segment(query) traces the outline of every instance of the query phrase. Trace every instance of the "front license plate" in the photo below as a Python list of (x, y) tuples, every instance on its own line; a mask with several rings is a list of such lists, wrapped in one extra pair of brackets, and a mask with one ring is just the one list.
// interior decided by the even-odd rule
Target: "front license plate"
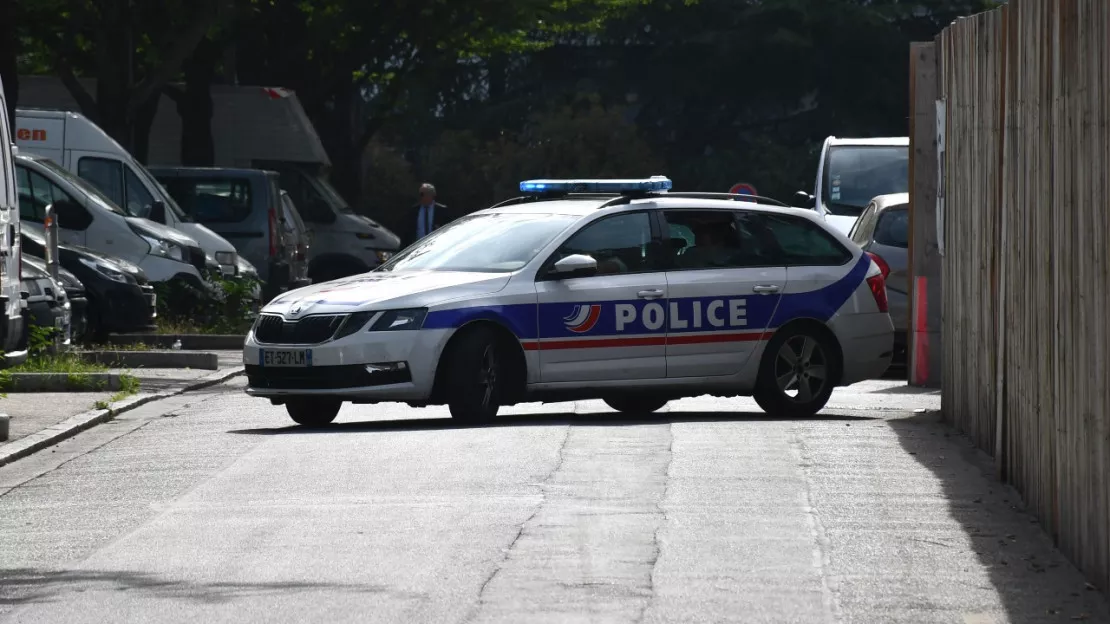
[(311, 349), (302, 349), (300, 350), (260, 350), (260, 365), (264, 367), (311, 367), (312, 359)]

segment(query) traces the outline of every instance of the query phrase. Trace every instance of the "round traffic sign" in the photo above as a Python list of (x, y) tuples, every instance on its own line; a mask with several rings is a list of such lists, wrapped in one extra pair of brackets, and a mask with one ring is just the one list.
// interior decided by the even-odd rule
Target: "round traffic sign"
[(757, 196), (758, 194), (754, 186), (748, 183), (741, 182), (743, 183), (738, 183), (732, 186), (729, 191), (730, 194), (736, 194)]

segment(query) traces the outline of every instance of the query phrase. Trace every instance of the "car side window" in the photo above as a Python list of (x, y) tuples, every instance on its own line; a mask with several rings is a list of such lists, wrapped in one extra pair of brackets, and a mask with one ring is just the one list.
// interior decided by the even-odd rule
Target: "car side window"
[(21, 217), (41, 223), (45, 221), (47, 205), (56, 204), (58, 226), (65, 229), (84, 230), (91, 224), (92, 220), (84, 207), (61, 188), (42, 175), (34, 171), (21, 168), (19, 176)]
[(835, 238), (818, 225), (804, 218), (779, 214), (763, 213), (760, 218), (765, 222), (768, 231), (782, 256), (780, 264), (788, 266), (839, 266), (845, 264), (852, 258), (852, 254)]
[(93, 157), (81, 157), (78, 163), (78, 176), (88, 181), (100, 190), (118, 206), (126, 208), (122, 165), (119, 161)]
[(45, 222), (46, 204), (35, 193), (32, 187), (30, 172), (22, 166), (16, 166), (17, 186), (21, 220), (41, 223)]
[(908, 229), (909, 225), (908, 210), (904, 208), (886, 210), (879, 218), (875, 231), (874, 238), (877, 243), (888, 246), (900, 248), (908, 248)]
[(774, 257), (768, 253), (766, 243), (750, 230), (748, 220), (741, 218), (741, 213), (734, 211), (688, 210), (671, 210), (664, 213), (668, 226), (671, 242), (669, 249), (671, 268), (677, 270), (740, 268), (754, 266), (766, 266), (775, 262)]
[(153, 196), (139, 178), (129, 167), (125, 167), (124, 172), (126, 195), (126, 202), (125, 209), (128, 214), (138, 217), (145, 218), (149, 217), (153, 206), (154, 200)]
[(571, 255), (581, 254), (592, 257), (598, 262), (598, 275), (639, 273), (660, 270), (655, 247), (652, 243), (651, 220), (647, 212), (638, 212), (615, 215), (590, 223), (569, 238), (555, 253), (550, 263)]

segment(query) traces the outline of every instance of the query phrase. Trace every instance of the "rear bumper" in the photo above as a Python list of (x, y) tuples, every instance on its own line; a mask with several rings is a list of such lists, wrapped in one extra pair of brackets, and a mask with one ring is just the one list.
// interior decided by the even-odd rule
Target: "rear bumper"
[(840, 385), (849, 385), (868, 379), (880, 378), (890, 366), (894, 351), (894, 327), (889, 315), (884, 313), (844, 315), (833, 320), (830, 325), (839, 340), (843, 357), (843, 367)]

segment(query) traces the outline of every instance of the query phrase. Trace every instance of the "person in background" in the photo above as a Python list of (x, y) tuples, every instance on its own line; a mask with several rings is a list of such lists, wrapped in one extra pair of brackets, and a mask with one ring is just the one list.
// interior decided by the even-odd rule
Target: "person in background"
[(453, 214), (448, 207), (435, 201), (436, 197), (436, 188), (431, 184), (425, 183), (420, 186), (417, 204), (411, 208), (406, 216), (402, 225), (402, 244), (407, 247), (411, 245), (433, 231), (454, 220)]

